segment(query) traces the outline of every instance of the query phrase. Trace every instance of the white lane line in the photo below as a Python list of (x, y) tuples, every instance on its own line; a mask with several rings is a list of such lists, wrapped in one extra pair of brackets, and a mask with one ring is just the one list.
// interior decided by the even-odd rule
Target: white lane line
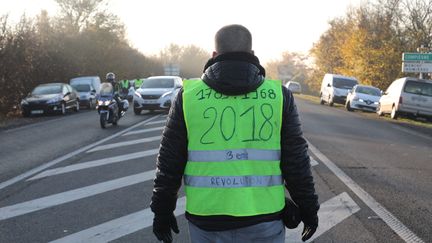
[(161, 124), (165, 124), (166, 122), (166, 120), (158, 120), (160, 121), (155, 121), (147, 123), (146, 125), (150, 125)]
[(144, 129), (132, 131), (122, 135), (122, 136), (126, 136), (131, 135), (140, 134), (149, 132), (163, 130), (164, 128), (164, 126), (160, 127), (159, 127)]
[(370, 195), (338, 167), (329, 159), (314, 146), (308, 141), (309, 148), (319, 160), (323, 163), (345, 184), (372, 210), (397, 234), (406, 242), (415, 242), (422, 243), (425, 242), (421, 239), (409, 229), (390, 212), (379, 203)]
[(0, 208), (0, 220), (4, 220), (33, 212), (55, 206), (92, 196), (113, 190), (129, 186), (147, 181), (153, 179), (155, 176), (155, 170), (149, 171), (133, 175), (112, 180), (64, 192), (28, 201)]
[(155, 136), (153, 137), (145, 138), (141, 139), (133, 140), (122, 142), (114, 143), (110, 144), (106, 144), (98, 146), (92, 149), (87, 151), (87, 153), (95, 152), (96, 151), (106, 150), (116, 148), (128, 146), (137, 144), (150, 142), (155, 141), (159, 141), (161, 138), (161, 136)]
[[(318, 213), (319, 221), (319, 225), (314, 235), (306, 242), (310, 242), (312, 241), (344, 220), (354, 214), (360, 210), (360, 208), (346, 192), (344, 192), (339, 195), (321, 204), (320, 209)], [(296, 243), (302, 243), (301, 236), (303, 228), (303, 222), (295, 229), (291, 230), (287, 229), (286, 233), (285, 242)]]
[(147, 150), (145, 151), (127, 154), (128, 155), (123, 155), (112, 157), (91, 161), (81, 163), (68, 166), (56, 168), (49, 170), (47, 170), (35, 176), (26, 180), (28, 181), (42, 178), (57, 175), (79, 170), (91, 168), (99, 166), (102, 166), (115, 163), (122, 162), (134, 159), (155, 155), (159, 152), (159, 148), (157, 149)]
[(310, 164), (312, 167), (318, 165), (319, 164), (314, 158), (310, 157)]
[(157, 115), (134, 125), (108, 137), (100, 140), (92, 144), (86, 146), (67, 154), (60, 157), (56, 159), (41, 165), (33, 169), (15, 177), (1, 183), (0, 184), (0, 190), (6, 187), (14, 184), (22, 180), (40, 172), (63, 161), (88, 150), (113, 138), (120, 136), (125, 133), (133, 129), (149, 122), (159, 117), (161, 115)]
[[(143, 210), (121, 217), (90, 228), (67, 236), (50, 242), (53, 243), (71, 243), (80, 242), (85, 243), (89, 242), (96, 243), (103, 243), (111, 241), (135, 232), (148, 227), (152, 226), (153, 217), (153, 213), (149, 208)], [(174, 213), (177, 216), (184, 214), (185, 210), (185, 206), (186, 202), (185, 197), (177, 199), (177, 204), (176, 209)]]
[[(152, 226), (153, 214), (149, 208), (143, 210), (106, 222), (84, 230), (53, 241), (50, 243), (63, 243), (86, 242), (99, 243), (112, 241), (127, 235)], [(322, 204), (319, 213), (320, 225), (312, 239), (314, 239), (345, 219), (360, 210), (357, 204), (351, 199), (347, 193), (343, 193)], [(292, 230), (286, 238), (290, 242), (300, 242), (302, 226), (301, 224), (296, 230)], [(184, 214), (186, 201), (184, 197), (178, 199), (175, 212), (173, 213), (177, 216)]]

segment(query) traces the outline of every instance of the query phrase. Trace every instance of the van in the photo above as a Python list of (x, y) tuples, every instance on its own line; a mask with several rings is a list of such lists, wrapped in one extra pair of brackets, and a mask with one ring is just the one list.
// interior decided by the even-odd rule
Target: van
[(392, 83), (383, 94), (379, 101), (377, 112), (380, 116), (388, 113), (392, 119), (397, 119), (399, 115), (403, 114), (408, 115), (420, 116), (428, 118), (430, 121), (432, 118), (432, 80), (427, 80), (408, 77), (403, 77), (392, 82)]
[(97, 76), (86, 76), (84, 77), (80, 77), (74, 78), (70, 80), (70, 85), (73, 86), (79, 84), (88, 84), (93, 88), (94, 88), (96, 94), (99, 94), (100, 92), (101, 79)]
[(79, 101), (81, 106), (85, 106), (90, 109), (93, 109), (96, 105), (96, 98), (100, 91), (101, 82), (99, 77), (97, 76), (88, 76), (86, 77), (80, 77), (74, 78), (70, 80), (70, 84), (79, 94)]
[(325, 75), (322, 81), (320, 93), (320, 104), (328, 103), (331, 107), (335, 103), (337, 103), (345, 105), (348, 92), (350, 90), (359, 83), (357, 79), (353, 77), (351, 77), (335, 74), (325, 74)]

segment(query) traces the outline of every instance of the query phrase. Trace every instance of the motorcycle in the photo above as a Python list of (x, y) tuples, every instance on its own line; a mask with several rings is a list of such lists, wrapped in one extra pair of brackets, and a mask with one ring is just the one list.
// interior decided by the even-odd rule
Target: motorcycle
[[(101, 86), (101, 90), (97, 100), (97, 107), (96, 107), (100, 117), (100, 122), (101, 128), (105, 129), (108, 122), (116, 126), (121, 117), (123, 117), (128, 108), (129, 104), (127, 100), (122, 100), (119, 105), (114, 97), (113, 86), (109, 83), (103, 83)], [(121, 112), (118, 111), (121, 109)]]

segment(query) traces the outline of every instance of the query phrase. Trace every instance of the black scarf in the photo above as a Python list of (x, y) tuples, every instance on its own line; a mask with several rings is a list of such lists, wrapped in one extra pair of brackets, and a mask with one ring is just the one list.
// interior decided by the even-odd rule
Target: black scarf
[(254, 65), (260, 70), (259, 74), (265, 77), (265, 70), (260, 64), (258, 57), (250, 53), (246, 52), (231, 52), (227, 53), (221, 54), (213, 58), (210, 58), (205, 65), (204, 68), (203, 73), (208, 68), (214, 64), (218, 62), (225, 61), (242, 61), (250, 63)]

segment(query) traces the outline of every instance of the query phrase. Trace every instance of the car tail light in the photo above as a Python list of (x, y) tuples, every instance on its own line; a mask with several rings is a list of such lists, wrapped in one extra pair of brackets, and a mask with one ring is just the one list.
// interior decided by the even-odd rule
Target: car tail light
[(403, 103), (403, 99), (401, 95), (399, 99), (399, 104), (402, 104)]

